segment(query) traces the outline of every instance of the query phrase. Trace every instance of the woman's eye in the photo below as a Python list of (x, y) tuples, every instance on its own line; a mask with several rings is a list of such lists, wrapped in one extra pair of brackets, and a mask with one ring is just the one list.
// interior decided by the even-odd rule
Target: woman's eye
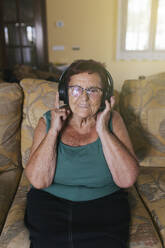
[(73, 89), (77, 92), (81, 92), (81, 88), (77, 87), (76, 87)]
[(77, 87), (76, 86), (73, 90), (73, 94), (77, 95), (80, 94), (81, 94), (81, 88)]
[(92, 93), (95, 93), (99, 91), (95, 88), (91, 88), (88, 90)]

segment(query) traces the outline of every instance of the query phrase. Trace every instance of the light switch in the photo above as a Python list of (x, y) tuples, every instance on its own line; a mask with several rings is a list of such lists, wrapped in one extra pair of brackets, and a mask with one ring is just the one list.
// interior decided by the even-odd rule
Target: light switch
[(80, 46), (72, 46), (72, 50), (75, 51), (79, 51), (80, 50)]
[(54, 45), (53, 47), (53, 51), (63, 51), (64, 50), (64, 46), (62, 45)]

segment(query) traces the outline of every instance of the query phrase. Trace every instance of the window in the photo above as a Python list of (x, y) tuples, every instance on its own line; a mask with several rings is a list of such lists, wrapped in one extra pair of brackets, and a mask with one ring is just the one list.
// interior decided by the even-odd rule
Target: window
[(117, 59), (125, 59), (123, 60), (132, 59), (150, 59), (165, 60), (165, 0), (145, 0), (141, 1), (137, 0), (118, 0), (118, 11), (119, 9), (118, 18), (118, 28), (117, 51)]

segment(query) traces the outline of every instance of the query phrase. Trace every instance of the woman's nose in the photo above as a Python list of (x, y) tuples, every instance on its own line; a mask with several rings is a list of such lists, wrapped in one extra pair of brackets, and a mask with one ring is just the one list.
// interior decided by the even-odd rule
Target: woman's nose
[(85, 99), (86, 100), (90, 99), (89, 98), (89, 96), (86, 90), (84, 89), (82, 93), (81, 98)]

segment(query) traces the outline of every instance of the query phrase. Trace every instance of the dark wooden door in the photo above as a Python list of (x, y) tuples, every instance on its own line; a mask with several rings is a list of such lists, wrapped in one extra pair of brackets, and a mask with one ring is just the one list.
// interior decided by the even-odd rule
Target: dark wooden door
[(3, 68), (11, 69), (17, 64), (23, 64), (32, 66), (34, 68), (40, 68), (44, 69), (48, 64), (47, 45), (46, 15), (46, 7), (45, 0), (1, 0), (1, 16), (0, 23), (1, 27), (0, 36), (0, 41), (2, 61), (1, 63)]

